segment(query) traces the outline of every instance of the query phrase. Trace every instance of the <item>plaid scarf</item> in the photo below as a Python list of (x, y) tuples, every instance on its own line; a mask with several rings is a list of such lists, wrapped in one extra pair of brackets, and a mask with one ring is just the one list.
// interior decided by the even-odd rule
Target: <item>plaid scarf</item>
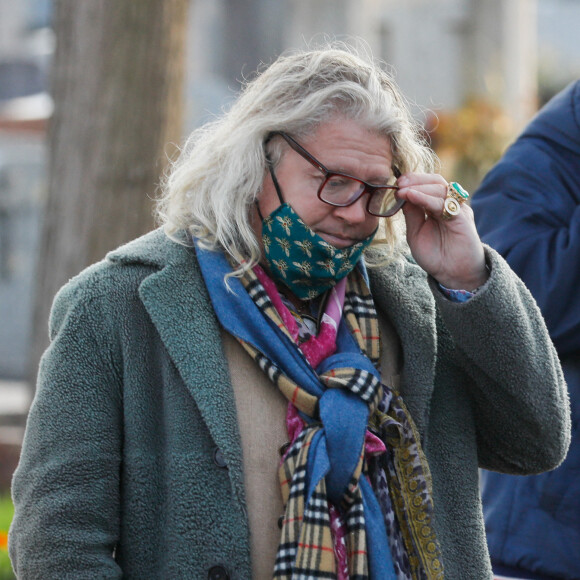
[(413, 578), (443, 579), (441, 558), (431, 524), (432, 510), (429, 472), (413, 423), (399, 396), (381, 384), (378, 369), (380, 346), (377, 318), (371, 294), (363, 277), (356, 269), (348, 278), (343, 317), (336, 339), (337, 353), (329, 356), (314, 370), (288, 331), (279, 313), (253, 271), (247, 271), (241, 279), (229, 279), (230, 290), (224, 285), (224, 276), (232, 270), (222, 254), (202, 250), (198, 249), (198, 256), (217, 316), (226, 329), (236, 337), (273, 383), (299, 411), (307, 426), (292, 444), (279, 469), (285, 514), (273, 578), (287, 579), (336, 578), (336, 565), (329, 509), (330, 503), (339, 509), (346, 523), (349, 572), (351, 580), (372, 580), (396, 578), (382, 509), (371, 485), (364, 450), (365, 433), (370, 426), (385, 442), (389, 451), (384, 467), (394, 508), (410, 562)]

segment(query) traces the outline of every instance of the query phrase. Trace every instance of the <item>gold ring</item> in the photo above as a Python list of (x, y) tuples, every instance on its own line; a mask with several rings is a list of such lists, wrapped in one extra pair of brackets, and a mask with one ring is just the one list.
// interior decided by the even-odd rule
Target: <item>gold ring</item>
[(448, 196), (444, 202), (444, 208), (442, 214), (442, 219), (447, 220), (451, 219), (460, 213), (460, 204), (454, 197)]
[(464, 203), (469, 198), (469, 194), (459, 183), (455, 182), (449, 182), (447, 190), (447, 197), (451, 197), (455, 199), (460, 205)]

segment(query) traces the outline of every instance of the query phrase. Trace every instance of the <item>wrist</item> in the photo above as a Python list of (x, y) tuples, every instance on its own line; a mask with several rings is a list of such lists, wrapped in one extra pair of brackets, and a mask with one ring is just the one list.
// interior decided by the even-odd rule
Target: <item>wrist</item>
[(481, 269), (469, 276), (454, 277), (456, 278), (446, 277), (436, 278), (437, 282), (443, 287), (450, 290), (461, 290), (474, 293), (473, 292), (485, 284), (489, 278), (490, 272), (489, 266), (484, 262)]

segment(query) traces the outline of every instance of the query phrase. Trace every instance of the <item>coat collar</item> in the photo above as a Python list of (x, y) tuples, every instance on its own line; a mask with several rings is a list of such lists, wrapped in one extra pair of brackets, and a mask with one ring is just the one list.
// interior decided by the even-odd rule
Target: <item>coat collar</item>
[[(200, 409), (216, 443), (220, 447), (232, 449), (232, 434), (225, 434), (223, 427), (235, 418), (235, 401), (224, 359), (219, 327), (197, 261), (193, 247), (170, 240), (160, 228), (108, 254), (108, 260), (127, 264), (140, 263), (152, 266), (160, 270), (144, 280), (140, 288), (140, 296), (168, 351)], [(425, 272), (415, 264), (408, 261), (393, 263), (384, 268), (368, 269), (371, 288), (378, 312), (390, 319), (401, 341), (404, 360), (404, 370), (401, 380), (401, 393), (421, 433), (425, 435), (434, 380), (437, 344), (435, 300), (429, 287)], [(200, 336), (187, 335), (183, 329), (204, 329)], [(208, 359), (207, 353), (220, 353), (221, 360)], [(225, 457), (229, 461), (239, 461), (239, 457)]]
[(182, 244), (172, 240), (159, 228), (122, 246), (111, 252), (105, 257), (112, 262), (125, 264), (138, 263), (161, 268), (171, 264), (187, 262), (191, 252), (192, 242), (188, 242), (184, 235), (177, 238), (183, 241)]

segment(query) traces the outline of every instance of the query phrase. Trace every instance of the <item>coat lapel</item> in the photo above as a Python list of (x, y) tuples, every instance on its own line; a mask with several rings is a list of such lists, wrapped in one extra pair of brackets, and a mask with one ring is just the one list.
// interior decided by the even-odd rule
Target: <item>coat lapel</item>
[(236, 490), (243, 498), (242, 456), (234, 396), (220, 336), (220, 330), (193, 249), (170, 241), (158, 230), (134, 243), (119, 249), (108, 256), (112, 261), (148, 263), (161, 269), (144, 279), (139, 289), (139, 295), (165, 347), (197, 405), (216, 444), (220, 448), (227, 463)]
[(406, 404), (410, 411), (419, 430), (424, 438), (428, 423), (430, 402), (433, 390), (437, 345), (435, 301), (428, 284), (425, 272), (417, 265), (410, 263), (398, 264), (394, 263), (384, 268), (374, 268), (368, 270), (373, 297), (379, 314), (388, 317), (395, 328), (400, 339), (403, 353), (403, 373), (401, 377), (401, 393)]

